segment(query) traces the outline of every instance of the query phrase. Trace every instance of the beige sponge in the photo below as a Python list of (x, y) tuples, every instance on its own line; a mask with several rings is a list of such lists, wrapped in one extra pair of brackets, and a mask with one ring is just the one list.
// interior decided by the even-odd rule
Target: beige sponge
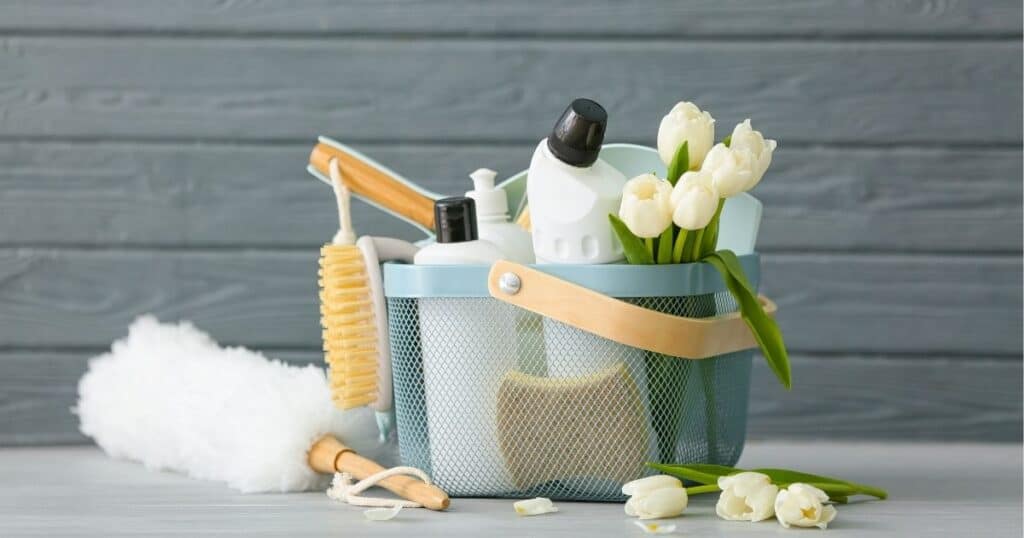
[(592, 375), (570, 378), (550, 378), (533, 376), (519, 372), (510, 372), (503, 379), (498, 392), (497, 412), (499, 444), (510, 475), (517, 488), (526, 489), (555, 480), (573, 483), (595, 479), (624, 483), (642, 475), (649, 444), (645, 414), (639, 389), (622, 362)]

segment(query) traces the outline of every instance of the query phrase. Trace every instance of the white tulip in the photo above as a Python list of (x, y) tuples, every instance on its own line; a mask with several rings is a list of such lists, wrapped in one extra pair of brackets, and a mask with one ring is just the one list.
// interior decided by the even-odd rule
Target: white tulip
[(737, 124), (731, 135), (730, 148), (734, 150), (750, 152), (754, 166), (750, 184), (745, 190), (750, 190), (758, 183), (771, 163), (773, 153), (777, 145), (775, 140), (765, 139), (760, 131), (753, 130), (750, 119), (746, 119), (743, 123)]
[(754, 184), (755, 172), (754, 155), (748, 149), (734, 149), (719, 143), (712, 148), (705, 159), (701, 170), (712, 174), (714, 184), (722, 197), (727, 198), (747, 190)]
[(712, 175), (707, 171), (685, 172), (680, 178), (671, 194), (671, 201), (673, 208), (672, 220), (679, 228), (687, 230), (698, 230), (707, 226), (715, 214), (720, 197), (718, 192), (714, 185)]
[(666, 475), (654, 475), (629, 482), (622, 486), (622, 494), (629, 496), (643, 495), (654, 490), (665, 488), (683, 488), (682, 481), (672, 476)]
[(712, 145), (714, 140), (714, 127), (715, 121), (709, 113), (701, 110), (694, 104), (690, 102), (678, 102), (662, 120), (658, 131), (657, 142), (659, 154), (663, 162), (667, 165), (671, 163), (678, 149), (684, 142), (688, 142), (689, 169), (698, 169)]
[(659, 236), (672, 223), (672, 212), (671, 199), (672, 185), (667, 181), (659, 178), (652, 174), (645, 174), (632, 178), (625, 184), (619, 212), (619, 217), (636, 236), (643, 238), (651, 238)]
[(823, 529), (836, 517), (837, 512), (834, 506), (822, 504), (829, 499), (825, 492), (813, 486), (801, 483), (793, 483), (786, 489), (779, 492), (774, 503), (774, 507), (777, 519), (782, 526), (787, 528), (791, 526), (806, 527), (817, 527)]
[(737, 521), (761, 521), (774, 516), (774, 504), (778, 491), (778, 487), (772, 484), (770, 478), (766, 475), (754, 472), (742, 472), (734, 475), (719, 477), (718, 486), (723, 490), (716, 505), (716, 512), (722, 519)]
[(686, 490), (680, 487), (667, 487), (648, 492), (642, 495), (636, 495), (627, 502), (626, 514), (638, 516), (642, 520), (674, 517), (682, 514), (688, 504), (688, 496)]

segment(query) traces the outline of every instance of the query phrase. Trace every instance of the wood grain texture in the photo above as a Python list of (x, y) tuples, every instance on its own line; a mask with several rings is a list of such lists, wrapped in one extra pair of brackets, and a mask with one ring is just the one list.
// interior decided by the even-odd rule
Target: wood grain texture
[[(983, 357), (923, 359), (919, 358), (797, 355), (793, 359), (794, 390), (785, 392), (760, 358), (756, 358), (748, 422), (748, 436), (753, 439), (945, 440), (1021, 442), (1021, 361), (988, 359)], [(77, 399), (77, 380), (85, 371), (88, 358), (100, 354), (96, 351), (0, 351), (0, 439), (0, 445), (78, 444), (89, 441), (78, 432), (78, 420), (69, 410)], [(315, 351), (269, 351), (265, 354), (297, 364), (323, 364), (322, 355)]]
[(541, 138), (572, 96), (587, 95), (607, 105), (611, 118), (607, 140), (651, 142), (660, 118), (682, 96), (713, 112), (723, 130), (750, 116), (761, 130), (784, 142), (886, 144), (909, 143), (1019, 144), (1021, 140), (1021, 49), (1017, 41), (829, 42), (717, 42), (570, 40), (219, 39), (128, 38), (5, 38), (0, 45), (0, 137), (146, 138), (155, 139), (305, 140), (320, 132), (348, 141), (533, 141)]
[(1013, 0), (957, 1), (914, 0), (873, 0), (854, 2), (839, 0), (760, 1), (752, 3), (740, 0), (701, 0), (682, 2), (671, 0), (602, 0), (597, 2), (528, 0), (517, 2), (458, 0), (431, 1), (425, 0), (382, 1), (378, 0), (314, 1), (236, 1), (206, 0), (185, 2), (150, 0), (36, 0), (4, 3), (0, 8), (0, 30), (123, 32), (211, 32), (235, 34), (262, 32), (297, 34), (403, 34), (459, 35), (710, 36), (773, 36), (978, 35), (997, 33), (1020, 35), (1021, 5)]
[(793, 358), (793, 391), (784, 391), (761, 357), (755, 358), (748, 431), (750, 439), (868, 439), (942, 440), (1022, 442), (1021, 382), (1022, 364), (1018, 359), (997, 360), (971, 356), (958, 357), (840, 356), (819, 357), (799, 355)]
[(853, 255), (810, 255), (770, 255), (763, 259), (763, 293), (775, 299), (779, 307), (778, 319), (791, 349), (806, 351), (827, 351), (906, 352), (940, 356), (950, 354), (1004, 354), (1019, 358), (1021, 350), (1022, 303), (1020, 289), (1022, 266), (1019, 256), (1007, 257), (880, 256), (868, 257)]
[[(104, 346), (124, 334), (131, 319), (148, 311), (165, 320), (190, 319), (224, 343), (285, 348), (319, 346), (320, 336), (316, 291), (317, 251), (307, 251), (114, 251), (3, 249), (0, 253), (0, 347), (63, 347)], [(1021, 349), (1021, 260), (1017, 257), (985, 257), (813, 255), (767, 255), (763, 261), (763, 292), (779, 304), (778, 319), (792, 351), (991, 355), (1019, 356)]]
[[(114, 245), (217, 246), (222, 245), (314, 247), (330, 238), (337, 224), (332, 192), (302, 171), (310, 144), (177, 144), (0, 142), (0, 245)], [(759, 246), (763, 250), (849, 250), (879, 252), (1021, 252), (1022, 163), (1019, 150), (916, 148), (841, 148), (782, 146), (776, 153), (770, 173), (754, 192), (766, 205)], [(480, 166), (492, 167), (505, 177), (528, 167), (533, 144), (489, 145), (360, 144), (358, 149), (435, 192), (455, 194), (470, 188), (468, 172)], [(366, 233), (417, 239), (419, 231), (357, 201), (353, 204), (356, 230)]]

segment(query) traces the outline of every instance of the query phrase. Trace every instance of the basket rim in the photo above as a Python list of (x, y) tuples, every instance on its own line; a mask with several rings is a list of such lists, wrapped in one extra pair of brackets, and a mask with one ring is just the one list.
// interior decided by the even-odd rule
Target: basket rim
[[(530, 267), (609, 296), (622, 298), (637, 297), (666, 297), (700, 295), (727, 291), (726, 285), (715, 268), (706, 262), (683, 264), (649, 265), (609, 264), (601, 265), (577, 265), (537, 264)], [(489, 297), (488, 284), (489, 265), (415, 265), (389, 262), (383, 264), (384, 294), (389, 298)], [(738, 257), (750, 283), (756, 288), (760, 278), (759, 254), (749, 253)]]

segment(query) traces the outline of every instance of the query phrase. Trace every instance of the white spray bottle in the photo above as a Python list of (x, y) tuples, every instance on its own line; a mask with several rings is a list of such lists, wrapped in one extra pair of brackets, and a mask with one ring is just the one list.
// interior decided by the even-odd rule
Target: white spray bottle
[(507, 194), (503, 189), (495, 188), (496, 171), (485, 168), (481, 168), (470, 174), (475, 187), (465, 195), (475, 201), (479, 234), (480, 239), (489, 241), (499, 248), (506, 259), (523, 264), (531, 264), (535, 262), (531, 233), (509, 220)]

